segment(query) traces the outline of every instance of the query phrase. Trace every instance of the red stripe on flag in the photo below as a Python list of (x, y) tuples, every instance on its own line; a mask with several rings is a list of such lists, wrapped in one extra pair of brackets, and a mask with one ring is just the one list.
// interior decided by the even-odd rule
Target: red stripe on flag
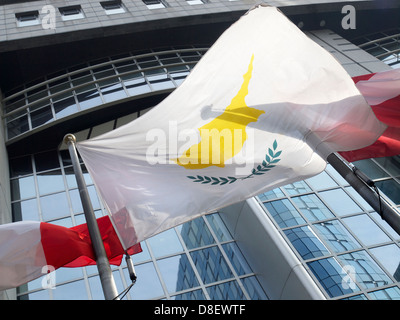
[[(46, 259), (48, 265), (52, 265), (56, 269), (60, 267), (81, 267), (96, 264), (95, 257), (90, 238), (88, 229), (86, 224), (82, 224), (71, 228), (68, 228), (47, 223), (41, 223), (40, 229), (41, 231), (41, 240)], [(107, 255), (111, 264), (116, 265), (120, 265), (124, 252), (123, 248), (108, 216), (97, 219), (97, 221)], [(128, 249), (128, 253), (131, 255), (142, 251), (140, 244), (136, 244)]]

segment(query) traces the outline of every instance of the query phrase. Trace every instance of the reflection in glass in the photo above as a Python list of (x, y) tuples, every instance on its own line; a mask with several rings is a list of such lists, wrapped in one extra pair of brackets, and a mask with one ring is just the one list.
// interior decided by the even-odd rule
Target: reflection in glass
[(277, 188), (266, 192), (259, 195), (258, 196), (261, 201), (263, 201), (272, 200), (277, 198), (284, 197), (284, 195), (280, 188)]
[(312, 221), (323, 220), (334, 217), (334, 216), (331, 212), (322, 202), (315, 194), (308, 195), (297, 197), (292, 198), (295, 204), (300, 210), (308, 220)]
[(157, 261), (159, 268), (168, 291), (171, 293), (195, 287), (199, 285), (197, 279), (186, 255), (184, 254), (162, 259)]
[(240, 288), (236, 281), (230, 281), (221, 284), (208, 287), (207, 286), (207, 291), (209, 295), (211, 300), (245, 300), (246, 298), (243, 292)]
[(179, 231), (183, 240), (189, 250), (198, 247), (208, 245), (215, 243), (215, 242), (210, 232), (202, 217), (193, 220), (181, 225), (177, 228)]
[(355, 292), (360, 290), (354, 282), (353, 283), (355, 286), (344, 283), (341, 281), (346, 281), (348, 275), (334, 258), (328, 258), (314, 261), (307, 263), (313, 273), (331, 298), (345, 294), (349, 294)]
[(13, 221), (30, 220), (39, 221), (39, 215), (37, 203), (36, 199), (30, 199), (32, 200), (27, 200), (13, 203), (12, 205)]
[(147, 242), (150, 246), (153, 253), (156, 257), (160, 257), (166, 255), (175, 253), (183, 251), (183, 248), (176, 234), (174, 229), (169, 229), (148, 239)]
[(398, 281), (400, 281), (400, 248), (394, 244), (382, 246), (370, 249), (370, 251), (378, 260), (389, 273)]
[(193, 251), (190, 253), (197, 269), (203, 282), (206, 284), (222, 280), (233, 277), (233, 275), (229, 268), (218, 247), (214, 246), (214, 247), (207, 248), (195, 251)]
[(235, 242), (230, 242), (232, 243), (227, 243), (222, 245), (223, 248), (229, 260), (233, 266), (238, 276), (243, 275), (252, 272), (243, 255)]
[(65, 189), (64, 182), (61, 170), (55, 170), (51, 171), (44, 172), (37, 174), (37, 178), (39, 193), (41, 195), (52, 193), (64, 190)]
[(24, 156), (22, 157), (21, 157), (10, 159), (9, 163), (10, 167), (10, 173), (12, 178), (15, 177), (21, 176), (23, 175), (32, 174), (33, 170), (32, 169), (32, 163), (31, 156)]
[(329, 208), (333, 210), (333, 212), (340, 216), (346, 215), (348, 214), (357, 213), (362, 211), (360, 207), (341, 189), (335, 189), (318, 193), (322, 199), (327, 204)]
[(322, 238), (333, 251), (337, 253), (358, 248), (361, 246), (358, 243), (338, 220), (334, 220), (314, 225), (318, 232)]
[(400, 156), (398, 155), (391, 157), (385, 157), (373, 159), (376, 161), (385, 168), (388, 172), (394, 176), (399, 176), (400, 174)]
[(370, 159), (364, 159), (366, 160), (355, 161), (353, 164), (371, 179), (377, 179), (385, 177), (388, 177), (388, 174), (382, 169), (374, 162)]
[(299, 181), (291, 184), (286, 185), (283, 187), (290, 195), (294, 195), (304, 193), (312, 191), (305, 181)]
[(358, 283), (366, 289), (373, 288), (380, 286), (386, 285), (393, 282), (390, 279), (376, 263), (372, 259), (365, 251), (358, 251), (339, 256), (339, 259), (342, 261), (343, 265), (349, 265), (353, 267), (355, 271), (354, 274)]
[(260, 285), (255, 276), (251, 276), (251, 277), (242, 278), (242, 282), (251, 300), (267, 300), (268, 298), (263, 290)]
[(287, 199), (282, 199), (284, 200), (279, 200), (266, 203), (263, 204), (281, 228), (293, 226), (305, 223), (305, 220), (301, 217), (299, 213), (294, 207)]
[(370, 245), (385, 242), (390, 241), (390, 239), (366, 214), (361, 214), (363, 215), (359, 215), (346, 218), (343, 219), (344, 223), (350, 228), (355, 236), (362, 242), (366, 245)]
[(303, 227), (299, 227), (284, 231), (285, 234), (291, 242), (301, 256), (304, 260), (319, 257), (330, 253), (321, 241), (314, 233), (308, 225)]
[[(159, 278), (154, 267), (153, 263), (149, 262), (144, 264), (137, 265), (135, 266), (136, 274), (139, 275), (136, 282), (135, 281), (134, 290), (130, 290), (129, 294), (133, 300), (138, 300), (151, 299), (156, 298), (164, 294)], [(126, 281), (130, 283), (129, 275), (125, 268), (124, 273)]]
[(215, 213), (211, 214), (205, 216), (218, 240), (222, 242), (231, 240), (233, 239), (230, 233), (219, 215), (219, 214)]
[(372, 299), (379, 300), (400, 300), (400, 289), (397, 287), (390, 287), (392, 288), (388, 288), (372, 292), (369, 292), (368, 294)]

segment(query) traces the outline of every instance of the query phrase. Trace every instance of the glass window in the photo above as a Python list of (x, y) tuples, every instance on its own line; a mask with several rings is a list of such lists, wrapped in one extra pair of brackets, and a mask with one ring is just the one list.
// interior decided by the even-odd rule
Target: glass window
[(171, 293), (192, 288), (198, 286), (199, 284), (192, 267), (186, 255), (187, 254), (183, 254), (163, 259), (157, 261), (160, 271), (167, 289)]
[(28, 177), (23, 177), (16, 179), (11, 180), (11, 185), (12, 199), (15, 200), (30, 198), (36, 196), (36, 192), (34, 178), (33, 176), (26, 176)]
[(389, 273), (398, 281), (400, 281), (400, 248), (394, 244), (390, 244), (392, 245), (380, 246), (369, 250), (378, 260)]
[(285, 196), (281, 190), (280, 188), (277, 188), (266, 192), (259, 195), (258, 196), (261, 201), (263, 201), (272, 200), (277, 198), (284, 197)]
[(292, 198), (295, 204), (300, 210), (307, 219), (311, 221), (323, 220), (334, 217), (334, 216), (331, 212), (314, 193), (310, 195), (308, 195), (297, 197)]
[(47, 151), (49, 152), (44, 152), (35, 154), (34, 156), (36, 168), (36, 171), (43, 171), (58, 168), (60, 167), (60, 165), (57, 152), (55, 151)]
[(358, 202), (364, 209), (368, 211), (373, 210), (373, 209), (363, 197), (353, 188), (349, 186), (350, 187), (345, 187), (346, 192), (348, 192), (354, 200)]
[(190, 252), (190, 254), (203, 282), (206, 284), (226, 279), (233, 277), (233, 275), (229, 268), (218, 247), (214, 246), (212, 247)]
[(23, 156), (25, 157), (21, 157), (10, 159), (9, 163), (10, 167), (10, 173), (11, 177), (16, 177), (29, 174), (32, 174), (33, 170), (32, 169), (32, 163), (31, 156)]
[(65, 216), (70, 215), (68, 202), (67, 200), (66, 193), (62, 192), (63, 193), (58, 193), (46, 196), (41, 197), (40, 200), (42, 214), (44, 221), (48, 221)]
[(330, 248), (332, 250), (337, 253), (354, 249), (360, 248), (360, 246), (354, 238), (338, 220), (329, 221), (314, 225), (318, 233), (321, 237), (327, 244)]
[(321, 241), (314, 233), (309, 226), (305, 226), (283, 231), (298, 252), (304, 260), (318, 257), (329, 254), (328, 250)]
[(228, 243), (221, 245), (224, 250), (237, 275), (244, 275), (252, 272), (246, 260), (235, 242), (230, 242), (232, 243)]
[(390, 241), (390, 239), (366, 214), (364, 214), (346, 218), (343, 219), (344, 223), (348, 226), (355, 236), (364, 244), (368, 246), (369, 245)]
[(164, 2), (165, 1), (157, 0), (143, 0), (143, 1), (149, 9), (156, 9), (165, 8), (166, 6)]
[(236, 281), (231, 281), (209, 287), (207, 287), (207, 291), (209, 295), (211, 300), (245, 300), (246, 298), (243, 292)]
[(352, 280), (333, 257), (314, 261), (307, 263), (313, 273), (331, 298), (346, 294), (348, 294), (359, 291), (359, 289), (356, 284), (352, 281), (347, 282), (347, 280)]
[(37, 174), (37, 178), (39, 193), (41, 195), (57, 192), (61, 191), (65, 189), (63, 177), (61, 170), (53, 170), (51, 171), (43, 172)]
[(68, 115), (72, 114), (78, 111), (77, 105), (74, 97), (69, 97), (69, 98), (56, 102), (53, 105), (57, 120), (58, 119)]
[(281, 228), (293, 226), (305, 223), (305, 221), (291, 203), (286, 199), (282, 200), (279, 200), (266, 203), (263, 204)]
[(15, 14), (17, 21), (17, 26), (19, 27), (23, 27), (37, 25), (40, 23), (39, 18), (39, 11), (32, 11), (28, 12), (24, 12), (18, 13)]
[[(138, 300), (153, 299), (164, 295), (164, 292), (161, 286), (161, 284), (153, 263), (149, 262), (144, 264), (136, 265), (135, 266), (136, 273), (139, 275), (133, 289), (128, 292), (133, 300)], [(125, 273), (126, 281), (130, 282), (128, 272), (124, 269)]]
[(370, 159), (367, 159), (363, 160), (357, 161), (353, 163), (354, 165), (371, 179), (377, 179), (382, 178), (390, 176), (374, 162)]
[(175, 253), (183, 251), (183, 248), (180, 242), (174, 229), (169, 229), (146, 240), (150, 246), (153, 253), (155, 257), (160, 257), (166, 255)]
[(216, 214), (212, 214), (206, 215), (206, 218), (215, 234), (218, 240), (222, 242), (224, 241), (228, 241), (233, 239), (230, 233), (226, 227), (219, 214), (215, 213)]
[(179, 231), (182, 238), (188, 249), (191, 249), (215, 243), (211, 233), (209, 230), (202, 217), (196, 219), (183, 224), (177, 228)]
[(390, 287), (392, 288), (388, 288), (376, 291), (370, 292), (368, 294), (372, 299), (379, 300), (400, 300), (400, 289), (397, 287)]
[(82, 110), (91, 108), (99, 105), (103, 103), (103, 102), (97, 89), (93, 90), (91, 90), (81, 94), (78, 94), (77, 97), (80, 107)]
[(348, 214), (357, 213), (362, 211), (360, 207), (341, 189), (335, 189), (318, 193), (322, 199), (333, 211), (335, 213), (340, 216), (346, 215)]
[(60, 13), (63, 21), (66, 21), (80, 19), (84, 18), (84, 15), (82, 9), (80, 5), (74, 5), (76, 6), (71, 6), (59, 8)]
[(10, 139), (15, 137), (29, 130), (30, 130), (27, 114), (14, 120), (9, 121), (7, 124), (7, 138)]
[(61, 285), (57, 285), (55, 290), (52, 290), (52, 292), (54, 300), (88, 300), (88, 297), (84, 281), (82, 280), (80, 281), (71, 282)]
[(123, 13), (125, 12), (125, 10), (123, 6), (121, 1), (115, 0), (117, 1), (110, 1), (100, 2), (100, 3), (104, 9), (107, 15)]
[(379, 189), (380, 190), (397, 205), (400, 205), (400, 185), (395, 180), (391, 179), (388, 180), (378, 181), (375, 182), (375, 184)]
[(127, 97), (127, 96), (121, 84), (122, 83), (117, 83), (115, 84), (114, 84), (102, 87), (100, 89), (105, 100), (105, 102), (111, 102), (113, 101), (122, 99)]
[(267, 296), (260, 285), (255, 276), (250, 276), (252, 277), (248, 277), (241, 279), (244, 286), (251, 300), (267, 300), (268, 298)]
[(349, 266), (354, 268), (354, 272), (353, 274), (356, 278), (357, 283), (358, 283), (366, 289), (373, 288), (386, 285), (393, 282), (390, 279), (365, 251), (358, 251), (338, 256), (338, 257), (342, 262), (344, 266)]
[(36, 199), (30, 199), (32, 200), (27, 200), (13, 203), (12, 205), (13, 221), (30, 220), (39, 221), (39, 214), (38, 207)]
[(388, 172), (394, 176), (399, 176), (400, 174), (400, 156), (396, 155), (398, 156), (389, 157), (385, 157), (373, 159), (385, 168)]
[(336, 182), (325, 172), (323, 172), (315, 176), (305, 180), (309, 186), (310, 185), (314, 190), (320, 190), (329, 188), (338, 187), (337, 186)]
[(286, 185), (283, 188), (291, 195), (295, 195), (312, 191), (305, 181), (299, 181), (294, 183)]

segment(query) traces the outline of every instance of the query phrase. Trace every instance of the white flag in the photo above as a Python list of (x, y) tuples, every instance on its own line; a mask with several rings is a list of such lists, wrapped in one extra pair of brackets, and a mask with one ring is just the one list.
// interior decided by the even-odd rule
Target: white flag
[(179, 224), (273, 188), (318, 174), (325, 168), (327, 155), (331, 152), (356, 149), (373, 143), (386, 128), (378, 121), (347, 73), (331, 55), (311, 40), (274, 7), (260, 6), (251, 10), (228, 29), (206, 53), (180, 87), (149, 112), (125, 126), (90, 140), (78, 143), (77, 147), (123, 239), (126, 247)]

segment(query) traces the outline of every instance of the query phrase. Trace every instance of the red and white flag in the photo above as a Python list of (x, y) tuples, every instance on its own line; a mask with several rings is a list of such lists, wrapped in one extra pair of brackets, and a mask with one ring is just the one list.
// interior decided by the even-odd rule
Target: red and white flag
[(371, 107), (377, 118), (383, 123), (387, 125), (387, 128), (377, 141), (369, 146), (356, 150), (339, 153), (350, 162), (369, 158), (386, 157), (400, 154), (400, 69), (394, 69), (388, 71), (353, 77), (356, 86)]
[[(48, 223), (33, 221), (23, 221), (0, 225), (0, 290), (16, 287), (35, 279), (46, 274), (48, 270), (53, 270), (63, 267), (81, 267), (96, 264), (94, 252), (92, 246), (88, 229), (86, 224), (84, 224), (69, 228)], [(110, 264), (120, 265), (124, 251), (108, 216), (105, 216), (96, 220), (97, 221)], [(141, 251), (140, 243), (128, 249), (128, 253), (132, 255)]]

